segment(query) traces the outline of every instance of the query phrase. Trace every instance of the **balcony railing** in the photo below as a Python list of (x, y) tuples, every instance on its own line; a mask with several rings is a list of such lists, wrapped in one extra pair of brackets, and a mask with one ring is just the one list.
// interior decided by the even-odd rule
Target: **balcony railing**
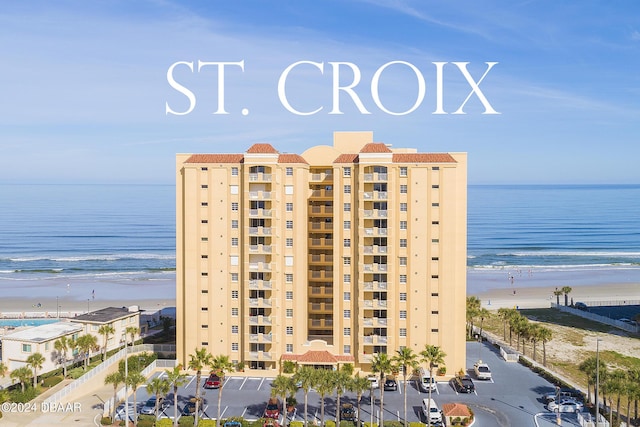
[(256, 263), (249, 263), (249, 269), (253, 271), (271, 271), (271, 263), (258, 262)]
[(315, 247), (332, 247), (333, 245), (333, 239), (321, 238), (312, 238), (314, 239), (309, 239), (309, 245)]
[(364, 230), (365, 232), (365, 236), (385, 236), (389, 233), (387, 228), (366, 228)]
[(333, 229), (333, 223), (327, 222), (321, 221), (323, 222), (310, 222), (309, 225), (309, 229), (314, 230), (328, 231), (332, 231)]
[(249, 194), (249, 198), (253, 200), (259, 200), (270, 199), (271, 197), (271, 192), (269, 191), (250, 191)]
[(249, 247), (249, 251), (253, 253), (271, 253), (273, 248), (269, 245), (264, 245), (260, 244), (262, 245), (250, 245)]
[(333, 255), (331, 254), (312, 254), (314, 255), (309, 255), (308, 260), (311, 263), (329, 263), (333, 262)]
[(271, 217), (272, 213), (273, 212), (269, 209), (250, 209), (249, 212), (249, 216), (252, 217)]
[(270, 325), (272, 322), (269, 316), (257, 315), (255, 316), (249, 316), (249, 323), (252, 324), (256, 324), (260, 325), (261, 324)]
[(382, 282), (372, 281), (370, 282), (364, 282), (364, 290), (387, 290), (388, 287), (387, 282)]
[(367, 218), (387, 218), (388, 216), (388, 211), (386, 210), (372, 209), (367, 209), (369, 210), (364, 210), (364, 217)]
[(262, 181), (270, 182), (272, 177), (271, 174), (261, 173), (249, 173), (249, 181), (253, 182), (257, 182)]
[(319, 181), (332, 180), (333, 178), (333, 174), (323, 173), (315, 173), (311, 174), (311, 181)]
[(365, 173), (364, 176), (364, 180), (365, 182), (386, 181), (388, 180), (388, 174), (386, 173)]
[(249, 227), (249, 234), (252, 235), (258, 235), (258, 236), (262, 235), (266, 236), (271, 235), (271, 227)]
[(272, 285), (271, 281), (254, 279), (250, 279), (249, 282), (249, 288), (252, 289), (260, 289), (261, 287), (265, 289), (271, 289)]
[(315, 206), (310, 206), (309, 210), (310, 214), (333, 214), (333, 206), (321, 206), (313, 205)]
[(329, 328), (333, 327), (333, 319), (309, 319), (308, 324), (309, 328)]
[(387, 251), (388, 247), (386, 246), (370, 245), (372, 246), (364, 246), (364, 254), (383, 254), (387, 253)]
[(311, 194), (311, 197), (318, 198), (332, 198), (333, 196), (333, 190), (324, 190), (320, 189), (318, 190), (313, 190)]
[(333, 304), (331, 303), (310, 303), (309, 306), (309, 310), (318, 312), (319, 311), (332, 311), (333, 309)]
[(388, 271), (388, 265), (386, 264), (378, 264), (375, 263), (371, 264), (364, 264), (363, 267), (363, 271), (368, 272), (384, 272)]
[(268, 298), (249, 298), (249, 305), (252, 306), (271, 306), (271, 300)]

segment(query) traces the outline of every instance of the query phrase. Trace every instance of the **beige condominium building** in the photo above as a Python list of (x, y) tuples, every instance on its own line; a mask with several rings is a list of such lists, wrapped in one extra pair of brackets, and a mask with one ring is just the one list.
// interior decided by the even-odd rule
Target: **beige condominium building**
[(385, 352), (392, 356), (400, 347), (409, 347), (418, 353), (428, 344), (440, 346), (447, 355), (445, 359), (449, 374), (465, 367), (466, 236), (467, 165), (466, 153), (420, 153), (413, 149), (395, 149), (386, 144), (374, 142), (372, 132), (336, 132), (332, 146), (314, 146), (299, 155), (280, 153), (271, 144), (254, 144), (241, 154), (177, 154), (177, 358), (184, 364), (197, 348), (206, 347), (211, 354), (225, 354), (248, 369), (272, 370), (275, 375), (285, 360), (314, 365), (338, 365), (348, 362), (368, 372), (373, 355)]

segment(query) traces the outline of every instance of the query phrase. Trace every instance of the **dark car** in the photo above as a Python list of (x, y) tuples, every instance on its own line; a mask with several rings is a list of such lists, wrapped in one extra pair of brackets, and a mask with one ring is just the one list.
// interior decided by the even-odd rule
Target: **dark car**
[(473, 381), (467, 374), (461, 377), (457, 377), (452, 380), (454, 389), (460, 393), (472, 393), (475, 391), (475, 387)]
[(221, 379), (218, 375), (214, 374), (210, 374), (208, 378), (205, 382), (204, 384), (204, 388), (211, 389), (216, 389), (220, 387), (221, 385)]
[(559, 399), (570, 398), (580, 402), (584, 400), (584, 394), (580, 390), (571, 388), (562, 388), (562, 389), (544, 394), (542, 398), (544, 403), (549, 403), (555, 401), (557, 396), (561, 398)]
[(342, 404), (340, 415), (340, 419), (346, 421), (357, 422), (357, 411), (352, 404), (348, 403), (344, 403), (346, 404)]
[[(151, 396), (144, 404), (140, 410), (140, 413), (148, 415), (155, 414), (156, 404), (156, 396)], [(159, 404), (158, 402), (158, 406), (159, 412), (163, 410), (165, 406), (163, 397), (160, 397)]]
[(398, 386), (397, 381), (393, 378), (388, 378), (385, 380), (384, 387), (384, 391), (396, 391), (398, 390)]
[(189, 401), (184, 406), (182, 410), (182, 415), (185, 416), (191, 416), (195, 415), (195, 402)]
[(574, 304), (574, 308), (585, 311), (589, 311), (589, 309), (587, 305), (585, 303), (581, 302), (577, 302)]

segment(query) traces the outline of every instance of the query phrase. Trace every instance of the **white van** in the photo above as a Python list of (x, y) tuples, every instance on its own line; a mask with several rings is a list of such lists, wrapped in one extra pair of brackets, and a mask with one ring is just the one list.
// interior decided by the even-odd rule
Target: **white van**
[(436, 390), (436, 384), (435, 379), (430, 376), (429, 371), (424, 368), (420, 368), (418, 372), (419, 374), (419, 386), (422, 392), (428, 392), (429, 390), (434, 391)]
[(436, 402), (432, 399), (425, 398), (422, 402), (422, 411), (425, 417), (425, 421), (430, 421), (430, 423), (435, 423), (439, 424), (442, 423), (442, 414)]

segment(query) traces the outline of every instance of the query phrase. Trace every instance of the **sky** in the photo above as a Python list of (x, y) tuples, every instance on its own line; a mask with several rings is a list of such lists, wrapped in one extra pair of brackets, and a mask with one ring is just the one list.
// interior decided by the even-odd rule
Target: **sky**
[[(640, 184), (640, 71), (640, 4), (636, 0), (563, 2), (551, 1), (453, 1), (392, 0), (240, 1), (44, 1), (5, 3), (0, 11), (0, 183), (175, 183), (175, 153), (243, 152), (255, 142), (268, 142), (281, 152), (300, 153), (312, 146), (332, 143), (333, 131), (373, 131), (375, 141), (426, 152), (468, 152), (469, 184)], [(224, 106), (220, 106), (219, 66), (198, 63), (243, 63), (224, 67)]]

